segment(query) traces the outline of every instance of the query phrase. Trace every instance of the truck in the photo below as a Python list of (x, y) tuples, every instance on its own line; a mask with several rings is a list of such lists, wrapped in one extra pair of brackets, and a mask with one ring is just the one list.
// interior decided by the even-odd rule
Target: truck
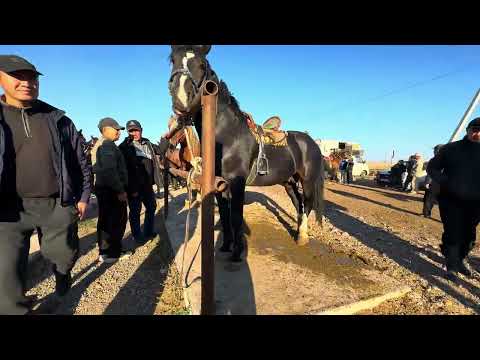
[(331, 140), (318, 139), (315, 141), (319, 147), (321, 151), (323, 156), (328, 157), (334, 157), (342, 159), (348, 159), (350, 156), (353, 157), (354, 165), (352, 175), (355, 177), (366, 177), (369, 173), (369, 168), (367, 163), (364, 159), (364, 151), (359, 143), (349, 142), (345, 141)]

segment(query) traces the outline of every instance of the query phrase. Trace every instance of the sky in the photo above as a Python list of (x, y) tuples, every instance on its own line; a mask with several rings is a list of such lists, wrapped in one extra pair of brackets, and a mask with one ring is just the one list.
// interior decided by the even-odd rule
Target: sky
[[(281, 116), (283, 129), (306, 131), (314, 138), (358, 142), (365, 151), (365, 160), (374, 161), (390, 160), (393, 149), (397, 160), (418, 152), (428, 159), (432, 156), (434, 145), (448, 141), (480, 85), (480, 46), (422, 46), (302, 45), (214, 45), (208, 56), (211, 65), (219, 77), (224, 80), (244, 111), (251, 113), (259, 124), (272, 115)], [(167, 121), (172, 112), (171, 101), (167, 84), (171, 69), (168, 58), (170, 45), (91, 45), (39, 45), (29, 46), (0, 45), (0, 54), (15, 54), (25, 57), (43, 73), (40, 84), (40, 99), (66, 111), (78, 129), (82, 129), (87, 138), (91, 135), (98, 136), (97, 124), (101, 118), (109, 116), (124, 124), (131, 119), (139, 120), (143, 125), (145, 137), (156, 142), (167, 129)], [(480, 116), (478, 107), (470, 118)]]

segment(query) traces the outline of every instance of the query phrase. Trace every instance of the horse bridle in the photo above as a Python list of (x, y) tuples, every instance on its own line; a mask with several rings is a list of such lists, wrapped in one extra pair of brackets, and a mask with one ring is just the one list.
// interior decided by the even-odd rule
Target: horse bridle
[(196, 103), (197, 97), (208, 78), (210, 74), (210, 69), (207, 62), (205, 68), (205, 72), (200, 84), (197, 83), (188, 67), (188, 58), (185, 56), (182, 60), (182, 67), (172, 72), (169, 81), (169, 89), (171, 94), (173, 95), (172, 90), (173, 83), (173, 79), (178, 75), (184, 75), (188, 77), (193, 84), (194, 98), (192, 104)]

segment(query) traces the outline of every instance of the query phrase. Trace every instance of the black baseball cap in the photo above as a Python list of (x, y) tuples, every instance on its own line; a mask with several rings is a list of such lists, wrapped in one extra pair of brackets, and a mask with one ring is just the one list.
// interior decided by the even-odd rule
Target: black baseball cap
[(127, 122), (126, 127), (128, 131), (133, 130), (142, 130), (142, 128), (141, 123), (136, 120), (131, 120)]
[(39, 75), (44, 75), (37, 70), (34, 65), (29, 62), (25, 59), (19, 56), (13, 55), (0, 55), (0, 71), (7, 73), (11, 73), (17, 71), (25, 70), (29, 70), (34, 72)]
[(100, 120), (98, 127), (100, 130), (101, 132), (104, 127), (111, 127), (118, 130), (124, 130), (125, 128), (120, 126), (117, 121), (112, 118), (107, 117)]
[(480, 128), (480, 117), (478, 117), (474, 119), (468, 124), (467, 129), (472, 128)]

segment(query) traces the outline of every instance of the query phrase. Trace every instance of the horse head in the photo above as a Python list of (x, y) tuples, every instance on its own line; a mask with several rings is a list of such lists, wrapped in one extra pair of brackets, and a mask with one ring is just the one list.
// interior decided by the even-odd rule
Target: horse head
[(200, 104), (201, 89), (204, 83), (215, 75), (210, 66), (206, 58), (212, 46), (208, 45), (172, 45), (171, 48), (170, 60), (172, 65), (171, 75), (169, 81), (169, 90), (172, 97), (172, 104), (174, 113), (178, 115), (183, 115), (192, 114), (199, 110)]

